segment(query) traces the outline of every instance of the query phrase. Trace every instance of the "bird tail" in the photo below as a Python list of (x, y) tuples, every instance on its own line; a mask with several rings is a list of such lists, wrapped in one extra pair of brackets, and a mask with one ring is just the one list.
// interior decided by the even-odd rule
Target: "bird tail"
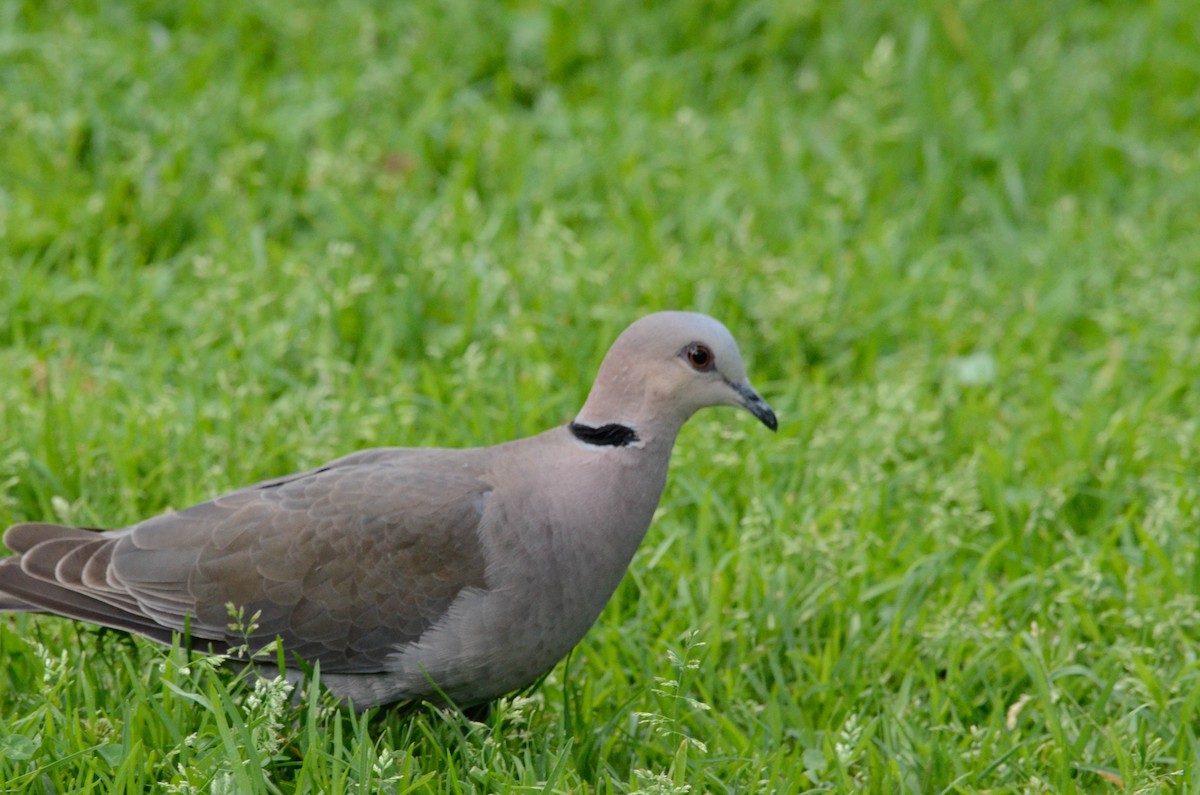
[[(84, 537), (95, 538), (94, 531), (38, 522), (13, 525), (4, 533), (3, 540), (6, 546), (19, 555), (27, 551), (37, 543), (51, 538), (70, 537)], [(0, 612), (46, 612), (42, 607), (5, 591), (5, 582), (13, 576), (19, 576), (20, 568), (19, 557), (14, 556), (0, 561)]]
[(38, 608), (15, 597), (0, 593), (0, 613), (7, 612), (38, 612)]

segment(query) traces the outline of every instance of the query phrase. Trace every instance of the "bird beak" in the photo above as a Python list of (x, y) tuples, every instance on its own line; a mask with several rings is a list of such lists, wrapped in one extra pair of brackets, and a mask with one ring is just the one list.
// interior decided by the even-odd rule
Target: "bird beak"
[(757, 392), (748, 384), (730, 384), (740, 397), (740, 405), (746, 409), (772, 431), (776, 431), (778, 426), (777, 418), (773, 410)]

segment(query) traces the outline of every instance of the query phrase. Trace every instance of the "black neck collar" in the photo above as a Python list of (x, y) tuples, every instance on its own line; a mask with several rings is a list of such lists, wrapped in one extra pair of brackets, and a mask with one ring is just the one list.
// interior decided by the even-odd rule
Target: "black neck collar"
[(636, 432), (632, 427), (616, 423), (612, 423), (597, 427), (585, 425), (573, 421), (568, 427), (571, 433), (578, 439), (587, 444), (598, 446), (626, 447), (640, 440)]

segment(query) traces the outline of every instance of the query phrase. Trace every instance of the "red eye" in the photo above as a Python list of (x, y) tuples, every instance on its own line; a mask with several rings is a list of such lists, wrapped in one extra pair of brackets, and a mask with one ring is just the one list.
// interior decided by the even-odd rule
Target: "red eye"
[(699, 371), (706, 371), (712, 369), (714, 358), (712, 351), (706, 346), (698, 343), (694, 343), (685, 349), (685, 356), (690, 365), (695, 369)]

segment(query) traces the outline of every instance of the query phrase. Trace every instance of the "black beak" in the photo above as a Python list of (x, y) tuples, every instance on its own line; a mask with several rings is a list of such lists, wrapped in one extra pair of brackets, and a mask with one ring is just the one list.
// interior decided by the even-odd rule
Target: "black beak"
[(741, 405), (757, 418), (772, 431), (776, 431), (778, 426), (777, 418), (773, 410), (757, 392), (747, 384), (731, 384), (732, 388), (741, 396)]

